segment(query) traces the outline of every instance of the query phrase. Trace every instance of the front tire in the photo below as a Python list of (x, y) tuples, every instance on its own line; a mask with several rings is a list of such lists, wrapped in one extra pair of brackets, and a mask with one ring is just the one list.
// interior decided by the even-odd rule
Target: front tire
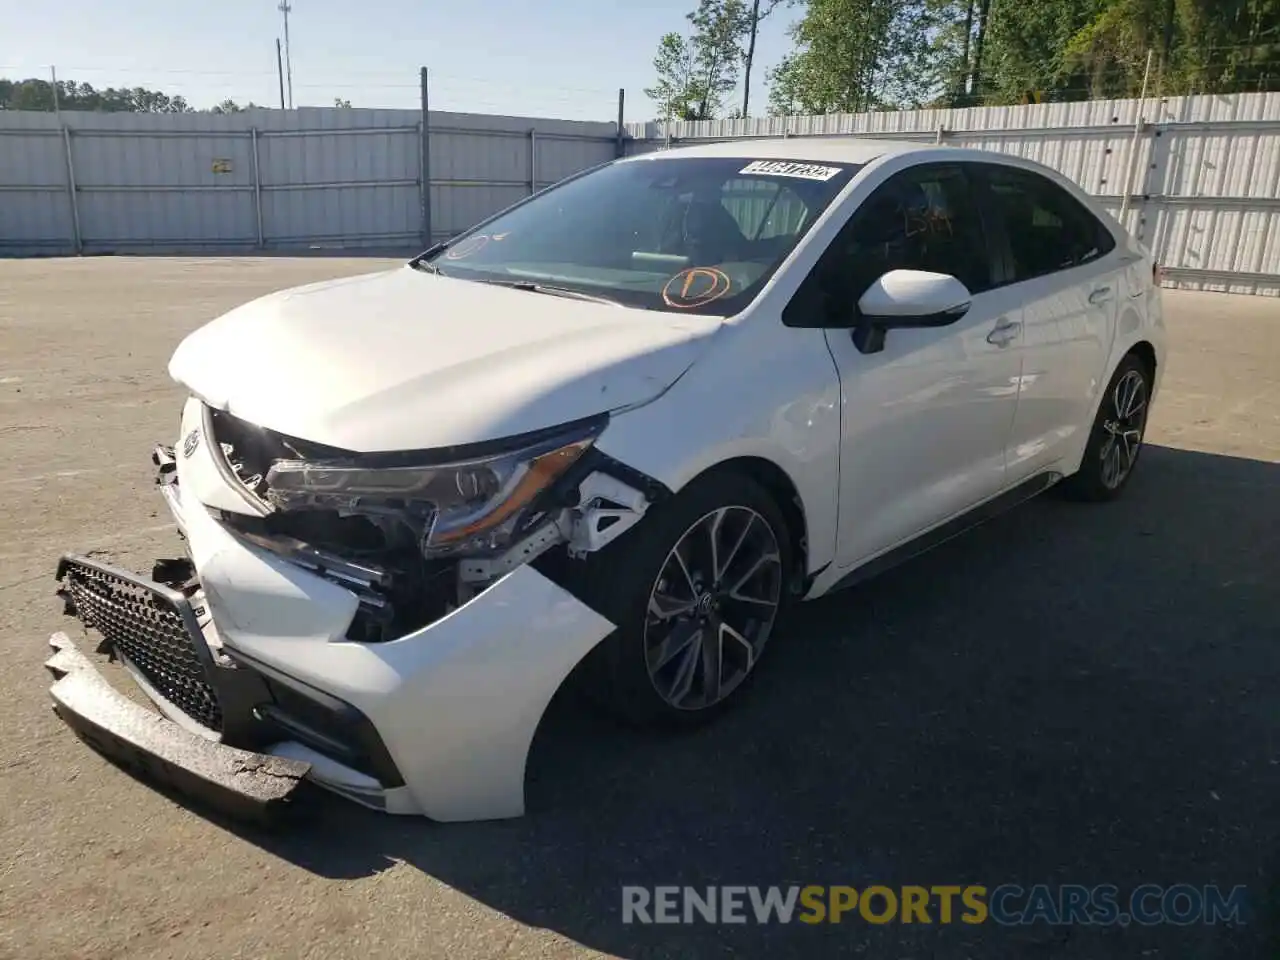
[(684, 727), (706, 722), (738, 697), (755, 670), (785, 602), (794, 560), (786, 523), (775, 502), (761, 486), (742, 474), (723, 471), (700, 477), (674, 497), (651, 508), (641, 524), (598, 553), (575, 565), (572, 588), (587, 602), (618, 626), (592, 653), (584, 665), (581, 688), (589, 700), (624, 721), (643, 726)]
[(1063, 493), (1072, 499), (1093, 502), (1109, 501), (1118, 497), (1129, 481), (1136, 466), (1145, 436), (1152, 382), (1152, 372), (1138, 355), (1129, 354), (1121, 362), (1108, 385), (1091, 431), (1079, 471), (1062, 483)]

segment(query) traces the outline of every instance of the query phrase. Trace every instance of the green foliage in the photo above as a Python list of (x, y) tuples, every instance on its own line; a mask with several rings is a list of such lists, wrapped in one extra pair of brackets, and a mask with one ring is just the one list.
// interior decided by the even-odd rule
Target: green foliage
[[(768, 72), (770, 111), (777, 114), (846, 112), (931, 106), (957, 106), (1138, 96), (1151, 52), (1150, 92), (1165, 95), (1280, 90), (1280, 0), (780, 0), (798, 15), (790, 30), (792, 50)], [(748, 10), (742, 0), (704, 0), (689, 17), (692, 33), (664, 36), (655, 63), (660, 82), (646, 92), (664, 107), (665, 117), (700, 119), (718, 115), (740, 74), (736, 49), (747, 62), (754, 47), (752, 26), (780, 4), (769, 0)]]
[(707, 119), (715, 116), (722, 108), (725, 97), (735, 89), (740, 74), (741, 62), (741, 42), (748, 28), (747, 12), (743, 0), (700, 0), (699, 7), (688, 16), (693, 29), (691, 40), (695, 68), (693, 93), (696, 101), (697, 119)]
[[(644, 94), (660, 106), (660, 119), (694, 120), (715, 118), (724, 111), (728, 97), (738, 85), (741, 77), (749, 87), (753, 59), (756, 28), (783, 0), (699, 0), (698, 8), (686, 16), (689, 26), (688, 35), (677, 32), (668, 33), (661, 38), (654, 64), (657, 80), (654, 86), (645, 89)], [(748, 101), (744, 92), (744, 111)]]
[(645, 95), (658, 104), (661, 112), (660, 118), (666, 120), (696, 120), (694, 103), (699, 99), (694, 86), (694, 51), (691, 43), (680, 34), (672, 32), (665, 35), (660, 39), (658, 52), (653, 62), (658, 79), (654, 86), (645, 89)]
[[(59, 80), (58, 85), (58, 104), (62, 109), (113, 112), (182, 113), (193, 111), (182, 97), (170, 97), (162, 93), (142, 88), (110, 88), (95, 90), (90, 84)], [(50, 111), (55, 109), (52, 86), (48, 81), (33, 79), (14, 81), (0, 79), (0, 109)]]
[[(71, 81), (57, 81), (57, 106), (64, 110), (108, 112), (159, 113), (188, 113), (196, 111), (180, 96), (173, 96), (139, 87), (94, 89), (90, 84)], [(0, 78), (0, 110), (23, 110), (52, 112), (55, 108), (53, 87), (49, 81), (30, 79), (14, 81)], [(234, 113), (256, 106), (252, 103), (242, 106), (229, 99), (211, 108), (209, 112), (221, 114)]]
[(920, 63), (928, 45), (929, 15), (922, 0), (810, 0), (803, 16), (790, 30), (796, 49), (770, 73), (770, 106), (774, 113), (808, 113), (853, 112), (921, 102), (931, 82), (919, 73)]

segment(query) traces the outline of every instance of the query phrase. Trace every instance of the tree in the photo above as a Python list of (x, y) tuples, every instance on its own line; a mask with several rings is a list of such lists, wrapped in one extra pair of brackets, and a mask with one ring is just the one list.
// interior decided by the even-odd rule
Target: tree
[(749, 25), (744, 0), (700, 0), (698, 9), (687, 16), (693, 26), (692, 41), (695, 68), (693, 85), (697, 104), (697, 119), (712, 119), (722, 109), (724, 97), (733, 91), (738, 82), (742, 55), (740, 43)]
[[(197, 112), (180, 96), (174, 96), (140, 87), (95, 89), (91, 84), (72, 81), (57, 81), (57, 107), (64, 110), (103, 112), (164, 113), (186, 113)], [(0, 79), (0, 110), (26, 110), (52, 112), (55, 108), (54, 89), (48, 81), (33, 79), (15, 81)], [(229, 98), (208, 109), (209, 113), (222, 114), (236, 113), (258, 106), (251, 102), (242, 106)]]
[(747, 44), (743, 56), (743, 104), (741, 114), (744, 118), (749, 116), (750, 89), (758, 30), (760, 23), (774, 11), (782, 0), (758, 0), (752, 0), (751, 9), (744, 29), (747, 35)]
[[(193, 111), (183, 97), (170, 95), (140, 87), (96, 89), (89, 84), (72, 81), (57, 81), (57, 107), (67, 110), (110, 112), (187, 113)], [(0, 80), (0, 110), (14, 110), (53, 111), (55, 107), (54, 88), (48, 81), (31, 78), (17, 81)]]
[(660, 106), (662, 120), (695, 120), (693, 105), (693, 47), (680, 33), (668, 33), (661, 38), (654, 62), (657, 80), (654, 86), (644, 90), (645, 95)]
[(1167, 95), (1280, 89), (1280, 0), (875, 0), (808, 0), (803, 18), (791, 29), (794, 47), (769, 74), (771, 110), (776, 113), (864, 110), (927, 103), (943, 106), (1019, 103), (1030, 94), (1050, 101), (1139, 95), (1149, 50), (1155, 55), (1151, 91)]
[(710, 120), (722, 110), (726, 96), (737, 86), (743, 59), (741, 43), (752, 24), (743, 0), (700, 0), (698, 8), (686, 17), (692, 27), (688, 37), (678, 33), (668, 33), (661, 38), (654, 65), (658, 80), (653, 87), (645, 89), (645, 95), (662, 106), (664, 119)]
[(972, 91), (975, 98), (990, 103), (1016, 102), (1028, 92), (1034, 91), (1051, 100), (1082, 99), (1087, 95), (1087, 75), (1079, 62), (1071, 60), (1067, 51), (1077, 33), (1098, 16), (1107, 0), (1055, 0), (1054, 4), (1040, 0), (1025, 0), (1019, 3), (999, 2), (990, 11), (984, 33), (985, 44), (978, 82), (981, 88)]
[(804, 15), (790, 30), (796, 48), (770, 74), (770, 105), (773, 113), (809, 113), (854, 112), (877, 108), (915, 105), (926, 100), (932, 84), (920, 65), (928, 49), (929, 19), (926, 0), (810, 0)]
[(334, 98), (334, 107), (339, 108), (352, 108), (351, 100), (339, 98)]
[(1148, 51), (1159, 52), (1160, 83), (1164, 94), (1219, 93), (1267, 89), (1276, 76), (1277, 57), (1280, 53), (1280, 3), (1275, 0), (1181, 0), (1173, 5), (1163, 0), (1099, 0), (1065, 45), (1061, 72), (1078, 78), (1090, 96), (1129, 96), (1139, 91)]

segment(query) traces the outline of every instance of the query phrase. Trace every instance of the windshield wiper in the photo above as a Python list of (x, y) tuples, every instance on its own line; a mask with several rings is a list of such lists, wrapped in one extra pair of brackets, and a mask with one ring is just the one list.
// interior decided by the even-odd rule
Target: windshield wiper
[(439, 254), (452, 244), (453, 239), (437, 242), (426, 250), (412, 258), (408, 263), (409, 267), (432, 274), (444, 276), (443, 271), (435, 264), (426, 259)]
[(529, 292), (580, 300), (615, 306), (623, 306), (619, 301), (603, 296), (591, 294), (569, 288), (522, 280), (514, 281), (485, 279), (477, 282), (486, 283)]

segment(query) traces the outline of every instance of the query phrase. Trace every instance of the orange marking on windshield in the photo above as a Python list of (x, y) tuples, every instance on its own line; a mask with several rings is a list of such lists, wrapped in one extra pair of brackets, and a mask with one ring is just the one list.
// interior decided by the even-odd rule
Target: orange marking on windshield
[(448, 249), (445, 254), (445, 260), (461, 260), (474, 254), (484, 247), (489, 242), (490, 238), (487, 234), (480, 234), (466, 239), (457, 245)]
[[(716, 268), (696, 267), (680, 271), (671, 277), (663, 286), (662, 297), (665, 304), (678, 309), (689, 309), (704, 305), (722, 297), (730, 291), (732, 282), (726, 273)], [(679, 284), (679, 293), (674, 291)]]

